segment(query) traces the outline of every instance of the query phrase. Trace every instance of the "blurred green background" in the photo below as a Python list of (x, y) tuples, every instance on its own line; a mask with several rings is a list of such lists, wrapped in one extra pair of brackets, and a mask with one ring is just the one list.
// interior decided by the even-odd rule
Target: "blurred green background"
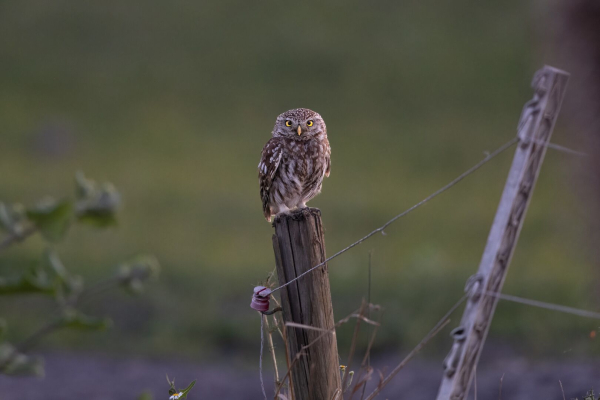
[[(263, 144), (268, 140), (276, 115), (290, 108), (305, 107), (318, 111), (325, 119), (333, 152), (331, 177), (324, 182), (323, 193), (309, 204), (322, 210), (329, 255), (337, 251), (441, 187), (492, 150), (514, 137), (522, 105), (533, 95), (528, 85), (535, 70), (556, 58), (551, 48), (544, 46), (544, 12), (533, 3), (513, 0), (499, 3), (411, 1), (250, 2), (66, 1), (0, 1), (0, 201), (32, 203), (47, 194), (59, 197), (72, 190), (72, 176), (79, 169), (94, 179), (112, 181), (124, 195), (119, 227), (100, 233), (78, 225), (57, 249), (66, 265), (92, 282), (113, 270), (117, 262), (139, 252), (153, 252), (163, 265), (160, 280), (138, 299), (115, 293), (92, 306), (94, 314), (114, 316), (115, 327), (107, 333), (56, 333), (41, 348), (166, 356), (188, 356), (198, 361), (218, 354), (243, 363), (248, 354), (255, 356), (259, 338), (259, 318), (248, 307), (253, 286), (275, 268), (271, 244), (272, 227), (262, 219), (256, 169)], [(511, 160), (512, 149), (450, 191), (388, 228), (385, 232), (329, 263), (335, 314), (339, 319), (357, 307), (367, 292), (367, 252), (373, 251), (372, 301), (387, 309), (376, 351), (411, 348), (462, 293), (465, 280), (475, 272)], [(593, 287), (599, 283), (585, 242), (588, 199), (578, 196), (580, 159), (549, 151), (505, 286), (506, 293), (579, 307), (594, 309)], [(598, 322), (501, 302), (490, 335), (491, 342), (509, 343), (529, 356), (586, 356), (599, 350), (588, 334)], [(29, 299), (2, 298), (0, 312), (11, 324), (10, 336), (19, 338), (35, 329), (52, 304)], [(0, 254), (0, 269), (7, 274), (18, 271), (38, 257), (44, 246), (39, 237)], [(578, 146), (561, 118), (553, 141), (574, 147)], [(348, 332), (340, 330), (340, 349), (347, 349)], [(431, 350), (443, 354), (450, 344), (446, 341)]]

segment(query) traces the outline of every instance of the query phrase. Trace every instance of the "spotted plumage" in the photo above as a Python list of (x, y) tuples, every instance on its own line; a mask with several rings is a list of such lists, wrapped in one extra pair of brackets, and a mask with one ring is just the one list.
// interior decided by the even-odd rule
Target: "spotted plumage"
[(321, 190), (323, 178), (330, 174), (330, 157), (331, 151), (327, 136), (325, 123), (319, 114), (309, 109), (300, 108), (288, 111), (278, 116), (272, 133), (272, 137), (263, 148), (260, 162), (258, 166), (260, 191), (263, 207), (263, 212), (267, 221), (271, 221), (272, 215), (288, 212), (293, 209), (306, 207), (306, 203), (318, 194)]

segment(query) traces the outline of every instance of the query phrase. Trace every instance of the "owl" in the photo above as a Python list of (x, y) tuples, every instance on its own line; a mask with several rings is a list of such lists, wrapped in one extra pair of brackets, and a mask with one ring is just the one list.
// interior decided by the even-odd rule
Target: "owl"
[(321, 190), (323, 178), (330, 175), (330, 157), (331, 151), (327, 136), (325, 122), (319, 114), (309, 109), (301, 108), (287, 111), (279, 115), (276, 120), (271, 139), (267, 142), (262, 151), (261, 160), (258, 166), (260, 191), (265, 219), (270, 222), (273, 215), (285, 213), (297, 208), (305, 208), (307, 202), (317, 195)]

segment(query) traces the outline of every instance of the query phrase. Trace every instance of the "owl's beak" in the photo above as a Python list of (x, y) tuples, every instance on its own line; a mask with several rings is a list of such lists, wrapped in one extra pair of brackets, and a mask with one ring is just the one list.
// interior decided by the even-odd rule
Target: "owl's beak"
[(298, 135), (301, 135), (302, 131), (302, 129), (300, 125), (298, 125), (297, 131)]

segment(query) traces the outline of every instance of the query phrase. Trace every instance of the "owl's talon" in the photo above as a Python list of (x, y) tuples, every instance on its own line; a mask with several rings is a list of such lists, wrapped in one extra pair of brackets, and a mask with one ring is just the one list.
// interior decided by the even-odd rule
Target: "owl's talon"
[(308, 218), (310, 216), (311, 212), (310, 208), (306, 206), (302, 207), (304, 208), (299, 208), (299, 210), (305, 218)]

